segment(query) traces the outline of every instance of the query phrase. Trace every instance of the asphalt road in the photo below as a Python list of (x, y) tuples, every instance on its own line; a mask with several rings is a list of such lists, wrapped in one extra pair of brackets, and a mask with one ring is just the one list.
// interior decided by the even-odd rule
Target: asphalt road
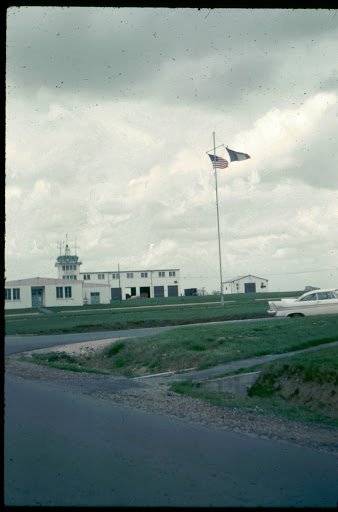
[[(177, 418), (162, 416), (137, 410), (94, 397), (91, 392), (99, 382), (99, 378), (62, 380), (55, 382), (20, 377), (5, 372), (5, 397), (4, 478), (5, 506), (106, 506), (233, 507), (335, 507), (338, 502), (338, 460), (334, 455), (289, 444), (185, 422)], [(67, 343), (131, 335), (143, 335), (156, 329), (35, 337), (8, 337), (5, 344), (6, 354)]]
[(111, 403), (83, 393), (80, 386), (71, 386), (67, 381), (56, 383), (34, 381), (8, 374), (6, 378), (5, 397), (5, 506), (151, 506), (228, 507), (233, 506), (256, 507), (334, 507), (337, 502), (337, 458), (329, 454), (285, 443), (251, 437), (246, 435), (184, 422), (178, 419), (143, 412)]
[(5, 337), (5, 354), (8, 355), (16, 353), (61, 345), (73, 344), (74, 343), (95, 340), (99, 340), (122, 337), (133, 337), (150, 335), (165, 330), (170, 329), (175, 327), (155, 327), (153, 328), (145, 328), (124, 330), (106, 331), (96, 332), (76, 333), (53, 335), (28, 335), (22, 336), (18, 335)]

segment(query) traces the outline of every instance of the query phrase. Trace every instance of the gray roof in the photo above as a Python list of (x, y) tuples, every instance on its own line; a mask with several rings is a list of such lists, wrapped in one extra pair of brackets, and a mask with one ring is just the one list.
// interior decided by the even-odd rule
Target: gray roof
[(229, 279), (222, 282), (225, 283), (229, 283), (242, 279), (246, 277), (253, 277), (262, 280), (268, 281), (268, 279), (262, 277), (256, 276), (249, 274), (247, 275), (242, 275), (236, 276), (231, 279)]
[(35, 286), (54, 285), (52, 284), (59, 285), (65, 285), (78, 284), (82, 284), (81, 280), (51, 278), (41, 277), (36, 277), (32, 278), (27, 278), (25, 279), (5, 281), (5, 286), (9, 287), (29, 285), (31, 286)]

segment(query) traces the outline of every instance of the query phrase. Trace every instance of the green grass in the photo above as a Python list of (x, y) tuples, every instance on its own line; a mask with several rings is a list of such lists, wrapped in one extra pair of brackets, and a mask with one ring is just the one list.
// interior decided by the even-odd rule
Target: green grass
[(181, 370), (194, 367), (202, 369), (233, 361), (269, 354), (278, 354), (328, 342), (338, 340), (338, 317), (331, 315), (319, 317), (311, 317), (274, 321), (242, 323), (233, 324), (227, 323), (212, 325), (178, 327), (152, 336), (131, 338), (116, 342), (103, 350), (87, 357), (82, 356), (76, 358), (77, 363), (91, 369), (95, 368), (127, 376), (137, 376), (146, 374)]
[[(81, 373), (88, 373), (107, 374), (107, 372), (98, 368), (92, 369), (94, 368), (87, 367), (75, 357), (71, 356), (65, 352), (50, 352), (46, 353), (36, 352), (31, 353), (31, 361), (37, 364), (44, 366), (48, 366), (53, 368)], [(27, 360), (27, 356), (21, 356), (21, 360)]]
[[(251, 294), (226, 295), (223, 307), (218, 296), (185, 297), (179, 297), (156, 299), (142, 299), (130, 301), (115, 301), (107, 305), (94, 305), (63, 308), (47, 308), (55, 314), (49, 315), (41, 313), (31, 315), (37, 310), (16, 310), (6, 311), (5, 318), (5, 329), (6, 335), (26, 335), (30, 334), (40, 335), (44, 334), (117, 330), (133, 328), (162, 326), (169, 325), (182, 325), (191, 323), (267, 317), (268, 298), (292, 295), (297, 296), (301, 292), (283, 292), (285, 293)], [(209, 304), (201, 304), (205, 302), (216, 302)], [(136, 306), (147, 306), (147, 308), (141, 308)]]
[[(338, 419), (337, 397), (338, 391), (338, 347), (334, 346), (316, 351), (298, 354), (266, 364), (256, 365), (244, 371), (261, 370), (261, 374), (259, 378), (249, 391), (247, 396), (235, 396), (225, 392), (207, 391), (203, 386), (203, 382), (195, 382), (188, 380), (171, 384), (171, 390), (177, 393), (204, 400), (218, 407), (236, 408), (264, 415), (272, 415), (303, 422), (315, 423), (338, 427)], [(280, 386), (286, 382), (287, 387)]]

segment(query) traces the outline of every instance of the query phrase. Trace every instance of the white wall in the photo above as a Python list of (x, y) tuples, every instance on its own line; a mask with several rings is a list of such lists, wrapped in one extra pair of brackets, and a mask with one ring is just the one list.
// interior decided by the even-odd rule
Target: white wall
[[(126, 294), (130, 294), (130, 288), (136, 288), (136, 295), (140, 295), (140, 288), (146, 287), (150, 288), (150, 298), (154, 297), (154, 286), (164, 286), (164, 296), (168, 297), (168, 286), (178, 286), (178, 294), (180, 294), (180, 271), (176, 269), (170, 270), (120, 271), (120, 278), (113, 278), (111, 274), (117, 274), (117, 272), (109, 272), (87, 273), (83, 272), (81, 275), (82, 279), (84, 274), (90, 274), (90, 280), (84, 280), (84, 284), (108, 284), (112, 288), (122, 288), (122, 299), (126, 299)], [(165, 272), (165, 277), (159, 277), (159, 272)], [(98, 274), (104, 274), (104, 279), (99, 279)], [(147, 277), (140, 277), (143, 273), (147, 273)], [(172, 273), (175, 272), (175, 276), (169, 276), (169, 273)], [(127, 277), (129, 274), (133, 274), (133, 277)]]
[(91, 293), (99, 293), (100, 295), (100, 304), (109, 304), (110, 302), (110, 287), (107, 285), (105, 285), (84, 281), (83, 286), (83, 301), (87, 300), (86, 304), (91, 304)]
[[(32, 308), (32, 287), (36, 287), (43, 288), (43, 306), (47, 307), (64, 306), (83, 306), (82, 289), (82, 282), (63, 280), (50, 280), (42, 278), (34, 278), (23, 280), (13, 281), (5, 283), (5, 288), (11, 289), (11, 300), (5, 300), (5, 310)], [(13, 300), (13, 289), (15, 288), (20, 289), (20, 300)], [(70, 286), (72, 290), (72, 298), (65, 298), (65, 286)], [(58, 299), (56, 296), (56, 287), (63, 287), (63, 298)]]
[[(268, 280), (263, 278), (256, 277), (256, 276), (249, 275), (234, 280), (230, 282), (223, 282), (223, 290), (224, 294), (239, 293), (245, 293), (245, 283), (255, 283), (256, 287), (256, 293), (267, 292), (268, 290)], [(262, 282), (265, 286), (265, 288), (261, 288)], [(238, 283), (238, 288), (237, 286)]]
[[(51, 285), (45, 285), (45, 306), (48, 307), (81, 306), (83, 305), (82, 290), (82, 283), (75, 283), (69, 280), (63, 280), (63, 284)], [(63, 298), (56, 298), (56, 286), (62, 286), (63, 290)], [(72, 298), (65, 298), (65, 287), (71, 287)]]
[[(12, 300), (5, 300), (5, 310), (21, 309), (32, 308), (31, 293), (31, 286), (23, 286), (6, 284), (5, 288), (11, 288), (11, 294)], [(13, 300), (13, 288), (20, 288), (20, 300)]]

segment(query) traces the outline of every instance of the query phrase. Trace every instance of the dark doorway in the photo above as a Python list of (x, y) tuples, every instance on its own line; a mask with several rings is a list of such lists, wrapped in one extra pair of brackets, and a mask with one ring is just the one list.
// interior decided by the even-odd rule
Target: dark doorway
[(122, 289), (120, 288), (111, 288), (111, 300), (122, 300)]
[(130, 293), (127, 293), (126, 295), (126, 299), (128, 299), (132, 297), (136, 296), (136, 287), (130, 287)]
[(164, 286), (154, 286), (154, 295), (155, 299), (157, 297), (164, 297)]
[(178, 286), (176, 285), (168, 285), (168, 297), (178, 296)]
[(143, 298), (150, 298), (150, 287), (140, 287), (140, 297)]
[(42, 287), (33, 287), (31, 288), (32, 306), (34, 308), (38, 308), (44, 305), (44, 288)]
[(246, 293), (255, 293), (256, 291), (256, 284), (254, 283), (244, 283), (245, 294)]

